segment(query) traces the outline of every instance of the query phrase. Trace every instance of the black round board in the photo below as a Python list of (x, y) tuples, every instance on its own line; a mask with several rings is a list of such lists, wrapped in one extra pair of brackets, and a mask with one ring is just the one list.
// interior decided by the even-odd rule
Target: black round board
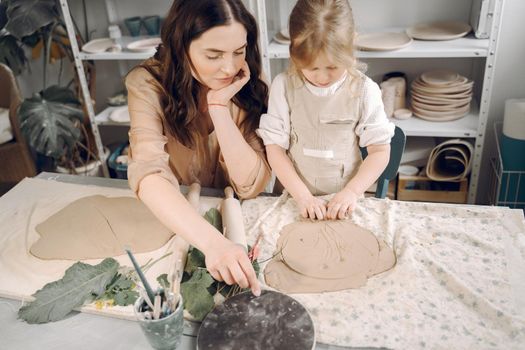
[(298, 350), (313, 349), (315, 345), (315, 331), (312, 319), (305, 308), (296, 300), (282, 293), (271, 291), (262, 291), (260, 296), (256, 297), (250, 292), (245, 292), (228, 299), (209, 313), (203, 321), (200, 328), (197, 339), (197, 350), (203, 350), (212, 349), (216, 350), (245, 349), (253, 350), (268, 349)]

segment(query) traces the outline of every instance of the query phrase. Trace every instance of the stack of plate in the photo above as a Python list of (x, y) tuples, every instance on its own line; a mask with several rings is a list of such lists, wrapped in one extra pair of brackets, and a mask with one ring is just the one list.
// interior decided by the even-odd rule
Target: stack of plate
[(427, 72), (418, 77), (412, 84), (411, 97), (412, 112), (418, 117), (426, 120), (435, 121), (449, 121), (461, 118), (468, 114), (470, 110), (470, 104), (472, 97), (473, 82), (455, 72), (440, 70)]

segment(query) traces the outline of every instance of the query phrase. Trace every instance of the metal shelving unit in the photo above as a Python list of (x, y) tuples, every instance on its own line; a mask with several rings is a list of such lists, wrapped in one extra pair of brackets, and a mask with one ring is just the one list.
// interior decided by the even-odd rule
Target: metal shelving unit
[[(466, 116), (458, 120), (449, 122), (435, 122), (427, 121), (417, 118), (411, 118), (407, 120), (395, 120), (394, 122), (403, 129), (408, 137), (418, 136), (427, 137), (467, 138), (473, 141), (475, 149), (473, 158), (468, 197), (468, 203), (475, 203), (482, 157), (482, 153), (486, 130), (494, 68), (494, 58), (501, 21), (501, 14), (504, 0), (494, 0), (493, 16), (490, 39), (477, 39), (471, 34), (463, 38), (447, 41), (423, 41), (415, 40), (407, 47), (396, 51), (378, 52), (372, 52), (356, 51), (357, 57), (363, 59), (437, 59), (457, 58), (473, 60), (472, 65), (479, 64), (484, 65), (482, 78), (476, 83), (482, 87), (478, 103), (473, 102), (471, 112)], [(267, 77), (272, 78), (271, 65), (271, 60), (289, 58), (288, 46), (277, 43), (271, 39), (269, 25), (275, 25), (272, 17), (268, 17), (268, 12), (276, 10), (275, 4), (268, 6), (269, 2), (277, 0), (256, 0), (256, 12), (260, 34), (260, 43), (264, 70)], [(367, 30), (362, 32), (403, 31), (404, 27), (386, 27)], [(278, 1), (279, 11), (290, 9), (293, 1)], [(381, 11), (381, 5), (375, 4), (371, 12)], [(439, 6), (439, 0), (432, 0)], [(429, 6), (428, 2), (420, 6)], [(353, 0), (353, 5), (360, 0)], [(462, 5), (458, 1), (458, 6)]]
[(98, 126), (95, 121), (95, 113), (88, 85), (82, 60), (77, 42), (75, 31), (70, 12), (67, 0), (60, 0), (60, 2), (62, 13), (66, 26), (71, 47), (74, 57), (75, 65), (79, 79), (86, 111), (87, 111), (95, 141), (98, 155), (102, 164), (103, 174), (105, 177), (109, 177), (109, 172), (106, 161), (106, 158)]
[[(122, 77), (128, 72), (126, 67), (123, 63), (127, 60), (143, 60), (152, 56), (152, 52), (135, 52), (125, 49), (130, 42), (141, 39), (146, 38), (149, 36), (135, 37), (124, 36), (118, 40), (123, 48), (121, 52), (106, 52), (93, 54), (80, 51), (76, 39), (75, 32), (68, 3), (68, 0), (60, 0), (62, 14), (65, 22), (75, 61), (75, 65), (79, 79), (83, 98), (93, 132), (96, 144), (97, 152), (103, 164), (103, 170), (104, 176), (109, 177), (109, 172), (107, 167), (106, 158), (98, 126), (101, 125), (114, 125), (129, 126), (129, 123), (117, 123), (113, 122), (108, 119), (110, 112), (116, 107), (109, 107), (97, 115), (95, 113), (92, 98), (90, 94), (83, 65), (83, 61), (90, 60), (110, 60), (119, 61), (119, 72)], [(115, 0), (105, 0), (105, 5), (109, 23), (113, 23), (117, 22), (117, 10)]]

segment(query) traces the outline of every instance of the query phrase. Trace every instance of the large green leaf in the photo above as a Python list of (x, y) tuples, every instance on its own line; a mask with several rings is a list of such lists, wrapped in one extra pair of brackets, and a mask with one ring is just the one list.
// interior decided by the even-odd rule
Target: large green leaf
[(75, 95), (73, 91), (67, 88), (56, 85), (52, 85), (45, 90), (40, 92), (42, 97), (46, 100), (49, 101), (68, 104), (81, 105), (78, 99)]
[(212, 295), (208, 292), (207, 288), (213, 284), (214, 280), (206, 269), (197, 269), (189, 280), (181, 284), (181, 292), (184, 302), (184, 307), (192, 316), (201, 321), (214, 307), (214, 301)]
[(55, 22), (59, 16), (56, 5), (58, 1), (54, 0), (18, 0), (8, 2), (7, 14), (8, 20), (6, 28), (9, 32), (19, 39), (32, 34), (41, 28)]
[(7, 34), (5, 35), (0, 35), (0, 63), (5, 64), (10, 67), (14, 74), (18, 75), (25, 69), (27, 61), (25, 54), (23, 50), (20, 46), (18, 40), (12, 35)]
[(206, 267), (205, 262), (205, 257), (203, 253), (201, 251), (194, 247), (192, 247), (188, 254), (186, 264), (183, 271), (191, 275), (196, 270), (199, 268), (204, 268)]
[(30, 146), (40, 154), (57, 159), (70, 153), (76, 142), (80, 140), (81, 135), (80, 129), (74, 124), (83, 120), (83, 111), (75, 105), (60, 102), (63, 101), (71, 102), (71, 98), (64, 90), (68, 89), (53, 86), (38, 94), (31, 98), (24, 100), (19, 109), (18, 114), (20, 121), (20, 126), (23, 133)]
[(76, 263), (66, 270), (64, 277), (60, 280), (46, 284), (43, 288), (39, 290), (33, 295), (36, 299), (32, 302), (20, 309), (18, 314), (20, 318), (30, 323), (43, 323), (60, 320), (75, 308), (80, 306), (93, 297), (93, 294), (100, 295), (104, 293), (106, 287), (112, 280), (117, 272), (119, 265), (117, 261), (111, 258), (107, 258), (99, 264), (94, 266), (79, 262)]

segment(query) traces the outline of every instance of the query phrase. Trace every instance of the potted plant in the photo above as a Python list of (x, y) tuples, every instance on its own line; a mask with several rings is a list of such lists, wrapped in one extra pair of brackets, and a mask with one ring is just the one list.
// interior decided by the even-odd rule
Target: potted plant
[[(78, 78), (75, 73), (73, 80), (65, 86), (52, 85), (48, 87), (47, 67), (48, 63), (67, 58), (70, 62), (74, 61), (65, 26), (59, 12), (58, 0), (3, 0), (0, 4), (0, 61), (9, 65), (14, 72), (20, 74), (27, 66), (26, 50), (31, 49), (33, 58), (41, 55), (43, 59), (43, 90), (24, 100), (20, 106), (18, 113), (21, 129), (29, 145), (36, 153), (41, 165), (44, 170), (58, 170), (73, 173), (88, 173), (88, 164), (95, 168), (100, 165), (90, 128), (80, 101), (76, 96), (80, 96)], [(85, 63), (87, 72), (91, 78), (90, 85), (94, 87), (94, 64)], [(81, 44), (83, 39), (78, 33), (77, 37)], [(76, 88), (70, 89), (71, 84)]]

